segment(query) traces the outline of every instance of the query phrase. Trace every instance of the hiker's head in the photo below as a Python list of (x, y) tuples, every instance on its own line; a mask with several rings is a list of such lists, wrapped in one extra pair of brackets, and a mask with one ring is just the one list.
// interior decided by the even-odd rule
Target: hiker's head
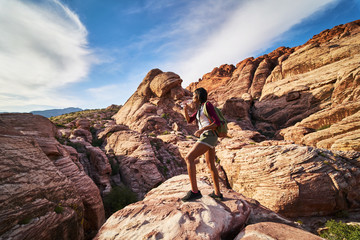
[(203, 88), (198, 88), (194, 91), (194, 95), (193, 97), (195, 101), (195, 97), (200, 103), (205, 103), (207, 100), (207, 91)]

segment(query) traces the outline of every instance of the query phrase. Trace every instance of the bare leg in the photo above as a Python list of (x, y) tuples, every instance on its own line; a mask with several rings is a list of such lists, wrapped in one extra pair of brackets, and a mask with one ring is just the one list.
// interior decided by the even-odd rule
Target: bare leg
[(206, 152), (210, 149), (207, 145), (197, 142), (196, 142), (192, 149), (190, 151), (185, 158), (187, 164), (187, 168), (190, 181), (191, 185), (191, 189), (193, 192), (197, 192), (198, 190), (196, 178), (196, 172), (195, 159)]
[(215, 165), (215, 148), (210, 148), (205, 154), (205, 158), (208, 166), (210, 170), (211, 174), (214, 184), (214, 191), (216, 195), (220, 196), (221, 192), (220, 193), (219, 181), (219, 177), (218, 172)]

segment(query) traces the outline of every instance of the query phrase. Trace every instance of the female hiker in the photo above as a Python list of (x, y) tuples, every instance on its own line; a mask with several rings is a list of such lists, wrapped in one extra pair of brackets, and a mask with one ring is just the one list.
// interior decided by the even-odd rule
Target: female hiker
[[(184, 201), (189, 201), (201, 198), (203, 196), (197, 186), (195, 159), (204, 153), (205, 155), (206, 162), (210, 170), (214, 185), (214, 191), (209, 196), (221, 201), (223, 197), (220, 191), (218, 171), (215, 166), (215, 148), (218, 138), (214, 130), (220, 125), (220, 121), (216, 113), (213, 105), (207, 101), (207, 91), (203, 88), (199, 88), (194, 91), (193, 98), (193, 104), (196, 104), (197, 111), (190, 116), (188, 112), (188, 105), (185, 103), (184, 110), (184, 114), (188, 123), (193, 122), (196, 118), (199, 129), (193, 134), (199, 139), (192, 148), (185, 158), (189, 177), (191, 185), (191, 189), (186, 196), (181, 199)], [(204, 108), (206, 108), (209, 118), (204, 113)]]

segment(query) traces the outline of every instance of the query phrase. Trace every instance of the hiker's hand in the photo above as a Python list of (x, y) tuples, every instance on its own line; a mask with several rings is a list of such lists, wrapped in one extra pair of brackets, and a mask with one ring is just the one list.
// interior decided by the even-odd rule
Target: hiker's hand
[(199, 130), (198, 130), (193, 134), (197, 137), (201, 137), (199, 136), (201, 135), (203, 131)]

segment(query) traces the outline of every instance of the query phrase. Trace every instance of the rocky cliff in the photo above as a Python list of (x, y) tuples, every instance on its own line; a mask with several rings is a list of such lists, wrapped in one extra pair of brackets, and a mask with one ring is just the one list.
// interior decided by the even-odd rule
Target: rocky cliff
[[(158, 187), (150, 191), (147, 195), (144, 200), (128, 206), (112, 215), (100, 230), (95, 239), (99, 240), (104, 239), (223, 239), (256, 239), (260, 239), (259, 236), (263, 239), (307, 239), (316, 240), (321, 238), (298, 228), (296, 224), (265, 208), (257, 203), (257, 202), (247, 198), (240, 194), (231, 190), (224, 191), (224, 201), (220, 203), (206, 195), (212, 192), (212, 187), (206, 179), (201, 179), (198, 183), (204, 195), (202, 198), (194, 202), (183, 203), (180, 199), (190, 187), (187, 175), (179, 175), (168, 180)], [(247, 223), (252, 224), (244, 229)]]
[[(358, 118), (360, 54), (360, 21), (355, 21), (320, 33), (303, 45), (295, 48), (282, 47), (264, 56), (246, 59), (235, 65), (223, 65), (204, 75), (200, 81), (192, 84), (185, 90), (180, 87), (181, 77), (173, 73), (165, 73), (158, 69), (150, 71), (136, 91), (114, 117), (118, 125), (130, 127), (128, 131), (135, 131), (141, 144), (127, 144), (128, 137), (118, 137), (121, 131), (107, 139), (106, 151), (114, 155), (134, 178), (137, 192), (139, 185), (144, 187), (143, 191), (172, 176), (161, 172), (164, 166), (174, 169), (166, 164), (175, 160), (165, 155), (156, 155), (156, 149), (162, 148), (172, 156), (179, 156), (172, 150), (177, 149), (183, 158), (195, 140), (190, 135), (194, 130), (194, 126), (186, 124), (182, 115), (180, 103), (190, 97), (193, 90), (198, 87), (208, 88), (210, 100), (220, 107), (228, 120), (230, 138), (220, 140), (217, 150), (218, 167), (224, 187), (229, 187), (254, 199), (274, 211), (290, 218), (325, 216), (344, 211), (352, 211), (359, 209), (360, 199), (358, 188), (360, 183), (359, 154), (360, 139), (359, 132), (360, 122)], [(199, 176), (208, 175), (203, 158), (197, 166)], [(153, 165), (152, 178), (145, 181), (146, 166)], [(148, 141), (159, 143), (150, 149)], [(136, 158), (131, 161), (127, 160), (129, 155)], [(179, 171), (171, 171), (178, 175)]]
[[(282, 47), (264, 56), (245, 59), (234, 66), (226, 64), (216, 68), (186, 89), (181, 87), (182, 79), (175, 73), (153, 69), (145, 77), (135, 92), (121, 108), (109, 107), (98, 120), (98, 113), (69, 119), (58, 125), (58, 129), (47, 119), (29, 114), (0, 114), (1, 172), (1, 238), (29, 239), (36, 235), (48, 238), (62, 230), (64, 239), (82, 239), (87, 232), (96, 231), (105, 220), (101, 198), (111, 194), (112, 186), (127, 185), (141, 200), (113, 214), (101, 228), (96, 239), (118, 238), (173, 239), (253, 239), (260, 236), (277, 239), (320, 239), (314, 235), (303, 230), (315, 231), (327, 218), (343, 212), (352, 214), (360, 209), (360, 131), (359, 106), (360, 82), (360, 20), (323, 31), (301, 46), (293, 48)], [(183, 203), (179, 200), (189, 189), (184, 158), (197, 139), (192, 135), (197, 126), (186, 123), (182, 113), (181, 102), (191, 99), (193, 89), (204, 86), (209, 92), (209, 99), (220, 108), (228, 120), (230, 138), (220, 138), (216, 153), (218, 171), (226, 201), (219, 203), (205, 195), (211, 191), (211, 183), (204, 157), (199, 157), (197, 167), (199, 185), (205, 197), (193, 203)], [(301, 224), (293, 222), (300, 218), (310, 220)], [(360, 218), (352, 217), (354, 221), (360, 222)], [(321, 218), (316, 224), (311, 220)]]
[(57, 128), (46, 118), (41, 116), (29, 114), (0, 114), (0, 151), (1, 177), (0, 190), (1, 199), (0, 235), (2, 239), (32, 239), (36, 238), (47, 239), (84, 239), (84, 233), (96, 232), (105, 221), (104, 209), (99, 190), (90, 177), (86, 174), (75, 149), (71, 147), (62, 145), (56, 140)]
[[(256, 58), (245, 59), (234, 66), (224, 65), (214, 69), (211, 73), (205, 74), (199, 82), (193, 83), (187, 88), (191, 91), (198, 87), (204, 87), (210, 90), (210, 98), (230, 113), (232, 118), (250, 119), (253, 127), (266, 136), (293, 141), (298, 144), (313, 146), (335, 150), (352, 150), (359, 151), (360, 142), (359, 137), (359, 115), (360, 51), (360, 19), (320, 33), (303, 45), (293, 48), (281, 47), (270, 53)], [(228, 105), (233, 105), (235, 101), (237, 106), (228, 111)], [(242, 111), (241, 116), (236, 113)]]

